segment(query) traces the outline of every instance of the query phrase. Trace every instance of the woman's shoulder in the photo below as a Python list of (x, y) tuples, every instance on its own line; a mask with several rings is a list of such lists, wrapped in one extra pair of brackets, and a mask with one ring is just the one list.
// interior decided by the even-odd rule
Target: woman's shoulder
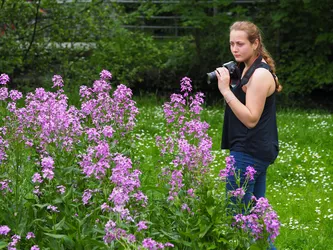
[(268, 92), (272, 92), (270, 90), (275, 88), (275, 84), (273, 76), (269, 70), (265, 68), (261, 67), (255, 70), (251, 78), (251, 80), (249, 83), (249, 85), (255, 88), (266, 89), (267, 89)]
[(259, 80), (274, 80), (272, 74), (269, 70), (269, 69), (262, 67), (260, 67), (256, 69), (253, 74), (253, 78), (255, 78)]

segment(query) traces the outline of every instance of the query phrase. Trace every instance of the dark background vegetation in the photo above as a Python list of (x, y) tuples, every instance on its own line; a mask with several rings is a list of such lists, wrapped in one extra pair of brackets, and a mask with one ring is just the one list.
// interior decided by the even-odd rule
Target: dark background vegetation
[(103, 68), (111, 71), (114, 77), (113, 84), (123, 83), (132, 88), (136, 95), (164, 97), (178, 90), (181, 77), (188, 76), (193, 80), (193, 86), (206, 94), (208, 104), (220, 103), (221, 97), (215, 84), (207, 85), (206, 74), (225, 62), (233, 59), (229, 49), (229, 27), (235, 20), (249, 20), (254, 22), (263, 30), (265, 44), (277, 63), (277, 73), (284, 90), (279, 96), (279, 104), (288, 107), (321, 108), (333, 109), (333, 1), (329, 0), (210, 0), (148, 1), (76, 0), (67, 1), (45, 0), (0, 0), (0, 73), (7, 73), (11, 79), (10, 88), (16, 88), (24, 92), (31, 91), (37, 87), (50, 88), (52, 75), (57, 74), (62, 75), (65, 81), (67, 91), (73, 96), (78, 96), (79, 85), (91, 85)]

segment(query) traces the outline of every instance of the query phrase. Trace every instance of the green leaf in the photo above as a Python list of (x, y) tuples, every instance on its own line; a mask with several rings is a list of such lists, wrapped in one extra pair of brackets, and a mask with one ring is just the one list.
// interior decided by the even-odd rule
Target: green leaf
[(65, 239), (63, 240), (67, 239), (68, 240), (69, 239), (67, 235), (59, 234), (45, 233), (44, 234), (46, 235), (53, 238), (58, 239)]
[(44, 208), (48, 206), (50, 204), (34, 204), (33, 206), (35, 207)]
[(249, 249), (250, 250), (261, 250), (261, 248), (259, 246), (255, 245), (251, 245)]
[(203, 238), (207, 233), (213, 225), (215, 223), (212, 223), (207, 226), (206, 227), (203, 232), (202, 229), (204, 228), (200, 228), (201, 233), (199, 235), (200, 238)]
[(180, 238), (176, 236), (178, 235), (174, 235), (161, 229), (160, 231), (166, 236), (173, 240), (178, 241), (179, 239)]
[(214, 206), (210, 206), (212, 207), (206, 207), (206, 209), (209, 215), (212, 217), (213, 214), (216, 207)]
[(63, 227), (65, 223), (65, 218), (67, 217), (64, 217), (60, 222), (55, 225), (55, 229), (57, 230), (61, 230)]
[(6, 248), (8, 244), (6, 242), (0, 241), (0, 249)]

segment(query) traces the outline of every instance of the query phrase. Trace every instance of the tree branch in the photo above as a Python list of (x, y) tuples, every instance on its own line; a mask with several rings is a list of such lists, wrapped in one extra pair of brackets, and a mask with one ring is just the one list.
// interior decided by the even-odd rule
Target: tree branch
[(40, 0), (37, 1), (36, 12), (35, 19), (34, 28), (30, 43), (28, 48), (25, 53), (23, 60), (24, 61), (25, 61), (30, 50), (35, 39), (36, 34), (36, 30), (38, 21), (38, 16), (40, 5)]

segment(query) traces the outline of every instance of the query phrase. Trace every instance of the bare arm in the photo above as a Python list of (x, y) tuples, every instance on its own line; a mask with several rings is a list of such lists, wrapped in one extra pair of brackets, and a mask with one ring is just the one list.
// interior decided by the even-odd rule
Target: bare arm
[[(229, 85), (230, 78), (226, 77), (225, 73), (230, 74), (223, 69), (219, 68), (220, 75), (217, 74), (218, 78), (218, 82), (220, 91), (224, 97), (227, 103), (233, 112), (240, 121), (248, 128), (252, 128), (256, 126), (262, 114), (265, 104), (266, 98), (270, 95), (275, 91), (275, 85), (274, 80), (270, 72), (265, 69), (260, 68), (255, 70), (247, 85), (246, 94), (246, 105), (242, 104), (234, 95), (231, 91)], [(225, 72), (220, 72), (223, 70)], [(225, 84), (228, 82), (228, 85)]]

